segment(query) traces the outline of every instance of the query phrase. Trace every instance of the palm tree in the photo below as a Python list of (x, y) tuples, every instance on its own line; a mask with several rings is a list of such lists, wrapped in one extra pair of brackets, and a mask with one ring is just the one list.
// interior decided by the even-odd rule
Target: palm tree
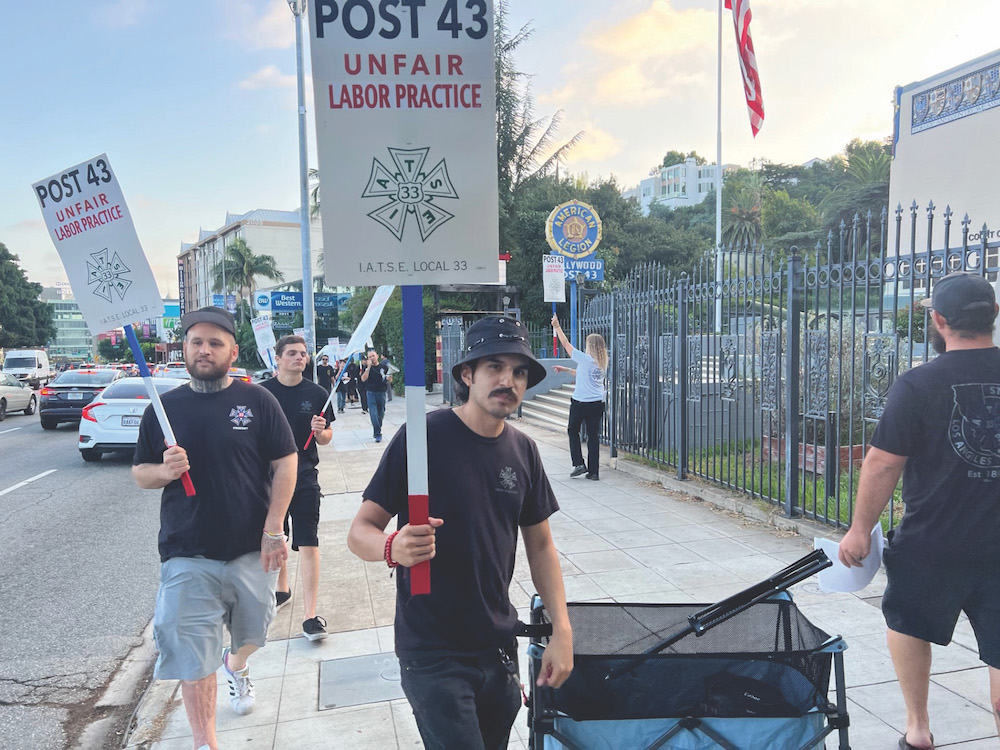
[[(257, 285), (257, 278), (262, 277), (277, 282), (284, 281), (283, 273), (278, 269), (275, 257), (268, 255), (256, 255), (241, 236), (227, 245), (222, 261), (216, 264), (213, 270), (214, 276), (214, 291), (222, 292), (224, 278), (229, 286), (236, 288), (239, 300), (247, 299), (253, 316), (253, 295)], [(244, 321), (244, 308), (240, 305), (241, 324)]]
[(730, 202), (730, 207), (724, 215), (722, 241), (727, 247), (741, 249), (749, 245), (759, 242), (762, 236), (760, 201), (758, 195), (752, 189), (743, 189), (735, 193)]

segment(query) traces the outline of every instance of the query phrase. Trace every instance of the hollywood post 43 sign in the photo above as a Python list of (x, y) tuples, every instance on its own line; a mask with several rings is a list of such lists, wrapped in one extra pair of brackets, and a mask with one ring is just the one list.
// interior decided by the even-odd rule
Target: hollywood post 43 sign
[(164, 316), (164, 308), (158, 287), (139, 240), (120, 186), (105, 153), (37, 182), (32, 186), (47, 228), (62, 262), (79, 308), (91, 331), (97, 333), (129, 325), (133, 322)]
[(496, 250), (499, 245), (496, 148), (493, 0), (429, 0), (394, 2), (383, 0), (314, 0), (308, 8), (319, 171), (324, 180), (322, 210), (326, 276), (348, 285), (487, 283), (500, 281)]

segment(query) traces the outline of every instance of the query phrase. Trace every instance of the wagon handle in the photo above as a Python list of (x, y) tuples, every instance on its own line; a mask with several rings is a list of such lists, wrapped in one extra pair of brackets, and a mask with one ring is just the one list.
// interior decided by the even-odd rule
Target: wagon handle
[(822, 550), (817, 549), (791, 564), (771, 577), (738, 593), (689, 616), (687, 626), (632, 658), (621, 667), (608, 670), (605, 680), (615, 679), (631, 672), (643, 661), (643, 657), (658, 653), (692, 633), (699, 637), (710, 629), (754, 605), (832, 565), (831, 561)]

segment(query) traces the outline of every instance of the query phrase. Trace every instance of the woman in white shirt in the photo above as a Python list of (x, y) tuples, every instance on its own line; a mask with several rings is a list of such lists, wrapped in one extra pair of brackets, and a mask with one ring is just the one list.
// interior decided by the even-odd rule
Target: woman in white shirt
[[(553, 367), (554, 372), (568, 372), (574, 374), (576, 381), (570, 409), (568, 430), (573, 469), (570, 476), (575, 477), (585, 473), (588, 480), (599, 480), (600, 438), (605, 396), (605, 379), (608, 363), (608, 355), (605, 342), (601, 334), (590, 334), (586, 341), (586, 352), (572, 346), (561, 328), (558, 317), (554, 315), (551, 322), (555, 332), (563, 346), (578, 366), (576, 370), (558, 365)], [(586, 424), (588, 454), (586, 465), (582, 456), (580, 429), (582, 424)]]

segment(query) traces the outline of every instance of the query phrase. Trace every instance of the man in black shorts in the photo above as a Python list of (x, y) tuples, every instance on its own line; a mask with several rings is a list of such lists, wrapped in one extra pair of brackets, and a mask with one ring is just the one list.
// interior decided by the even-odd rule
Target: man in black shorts
[[(294, 493), (289, 508), (292, 525), (292, 549), (300, 553), (299, 568), (304, 608), (303, 634), (309, 641), (322, 640), (327, 636), (325, 619), (316, 615), (320, 569), (320, 558), (318, 546), (318, 528), (321, 496), (317, 473), (318, 455), (317, 445), (326, 445), (333, 439), (330, 423), (336, 419), (331, 407), (319, 415), (328, 397), (327, 391), (302, 377), (308, 357), (305, 338), (289, 335), (281, 338), (275, 345), (277, 371), (275, 376), (260, 385), (274, 395), (290, 425), (298, 450), (298, 474)], [(279, 575), (276, 592), (277, 607), (287, 603), (291, 597), (287, 568), (284, 564)], [(307, 448), (303, 448), (310, 435), (314, 436)]]
[(881, 604), (888, 628), (888, 644), (907, 709), (907, 724), (899, 748), (934, 748), (927, 707), (932, 643), (948, 645), (961, 612), (965, 611), (977, 637), (980, 658), (989, 666), (991, 705), (1000, 732), (1000, 554), (996, 553), (1000, 535), (1000, 351), (993, 345), (992, 334), (998, 309), (993, 288), (982, 276), (966, 273), (953, 273), (934, 282), (932, 297), (922, 303), (930, 309), (929, 337), (939, 356), (902, 374), (893, 385), (861, 470), (853, 522), (840, 545), (839, 558), (845, 565), (859, 566), (870, 551), (870, 536), (902, 473), (905, 514), (891, 535), (883, 556), (888, 582)]
[[(219, 308), (205, 307), (181, 317), (184, 359), (192, 381), (162, 395), (162, 403), (178, 444), (168, 449), (152, 408), (147, 408), (142, 418), (132, 472), (137, 484), (144, 489), (162, 489), (159, 541), (161, 577), (154, 618), (154, 637), (158, 651), (154, 678), (180, 680), (183, 699), (196, 748), (215, 750), (216, 672), (221, 661), (229, 687), (231, 705), (239, 715), (251, 712), (255, 699), (246, 659), (266, 642), (267, 628), (275, 613), (274, 593), (278, 571), (288, 555), (282, 525), (295, 485), (297, 458), (291, 431), (276, 400), (260, 387), (231, 378), (227, 372), (238, 356), (233, 315)], [(180, 477), (188, 471), (197, 494), (187, 497)], [(223, 625), (230, 631), (231, 646), (223, 650)]]
[[(520, 404), (527, 389), (545, 378), (545, 369), (532, 356), (525, 327), (511, 318), (492, 317), (473, 324), (467, 335), (467, 355), (453, 370), (461, 406), (428, 413), (426, 421), (430, 523), (412, 527), (408, 522), (406, 428), (399, 430), (389, 444), (349, 531), (348, 546), (360, 558), (398, 566), (394, 646), (401, 666), (401, 681), (427, 750), (501, 750), (507, 748), (510, 730), (521, 703), (515, 636), (518, 615), (509, 598), (519, 527), (535, 585), (551, 617), (554, 633), (544, 652), (538, 684), (559, 687), (569, 676), (573, 666), (572, 637), (559, 562), (547, 518), (559, 509), (534, 442), (504, 421)], [(410, 567), (430, 559), (431, 594), (410, 596)], [(395, 514), (398, 530), (387, 535), (384, 530)]]

